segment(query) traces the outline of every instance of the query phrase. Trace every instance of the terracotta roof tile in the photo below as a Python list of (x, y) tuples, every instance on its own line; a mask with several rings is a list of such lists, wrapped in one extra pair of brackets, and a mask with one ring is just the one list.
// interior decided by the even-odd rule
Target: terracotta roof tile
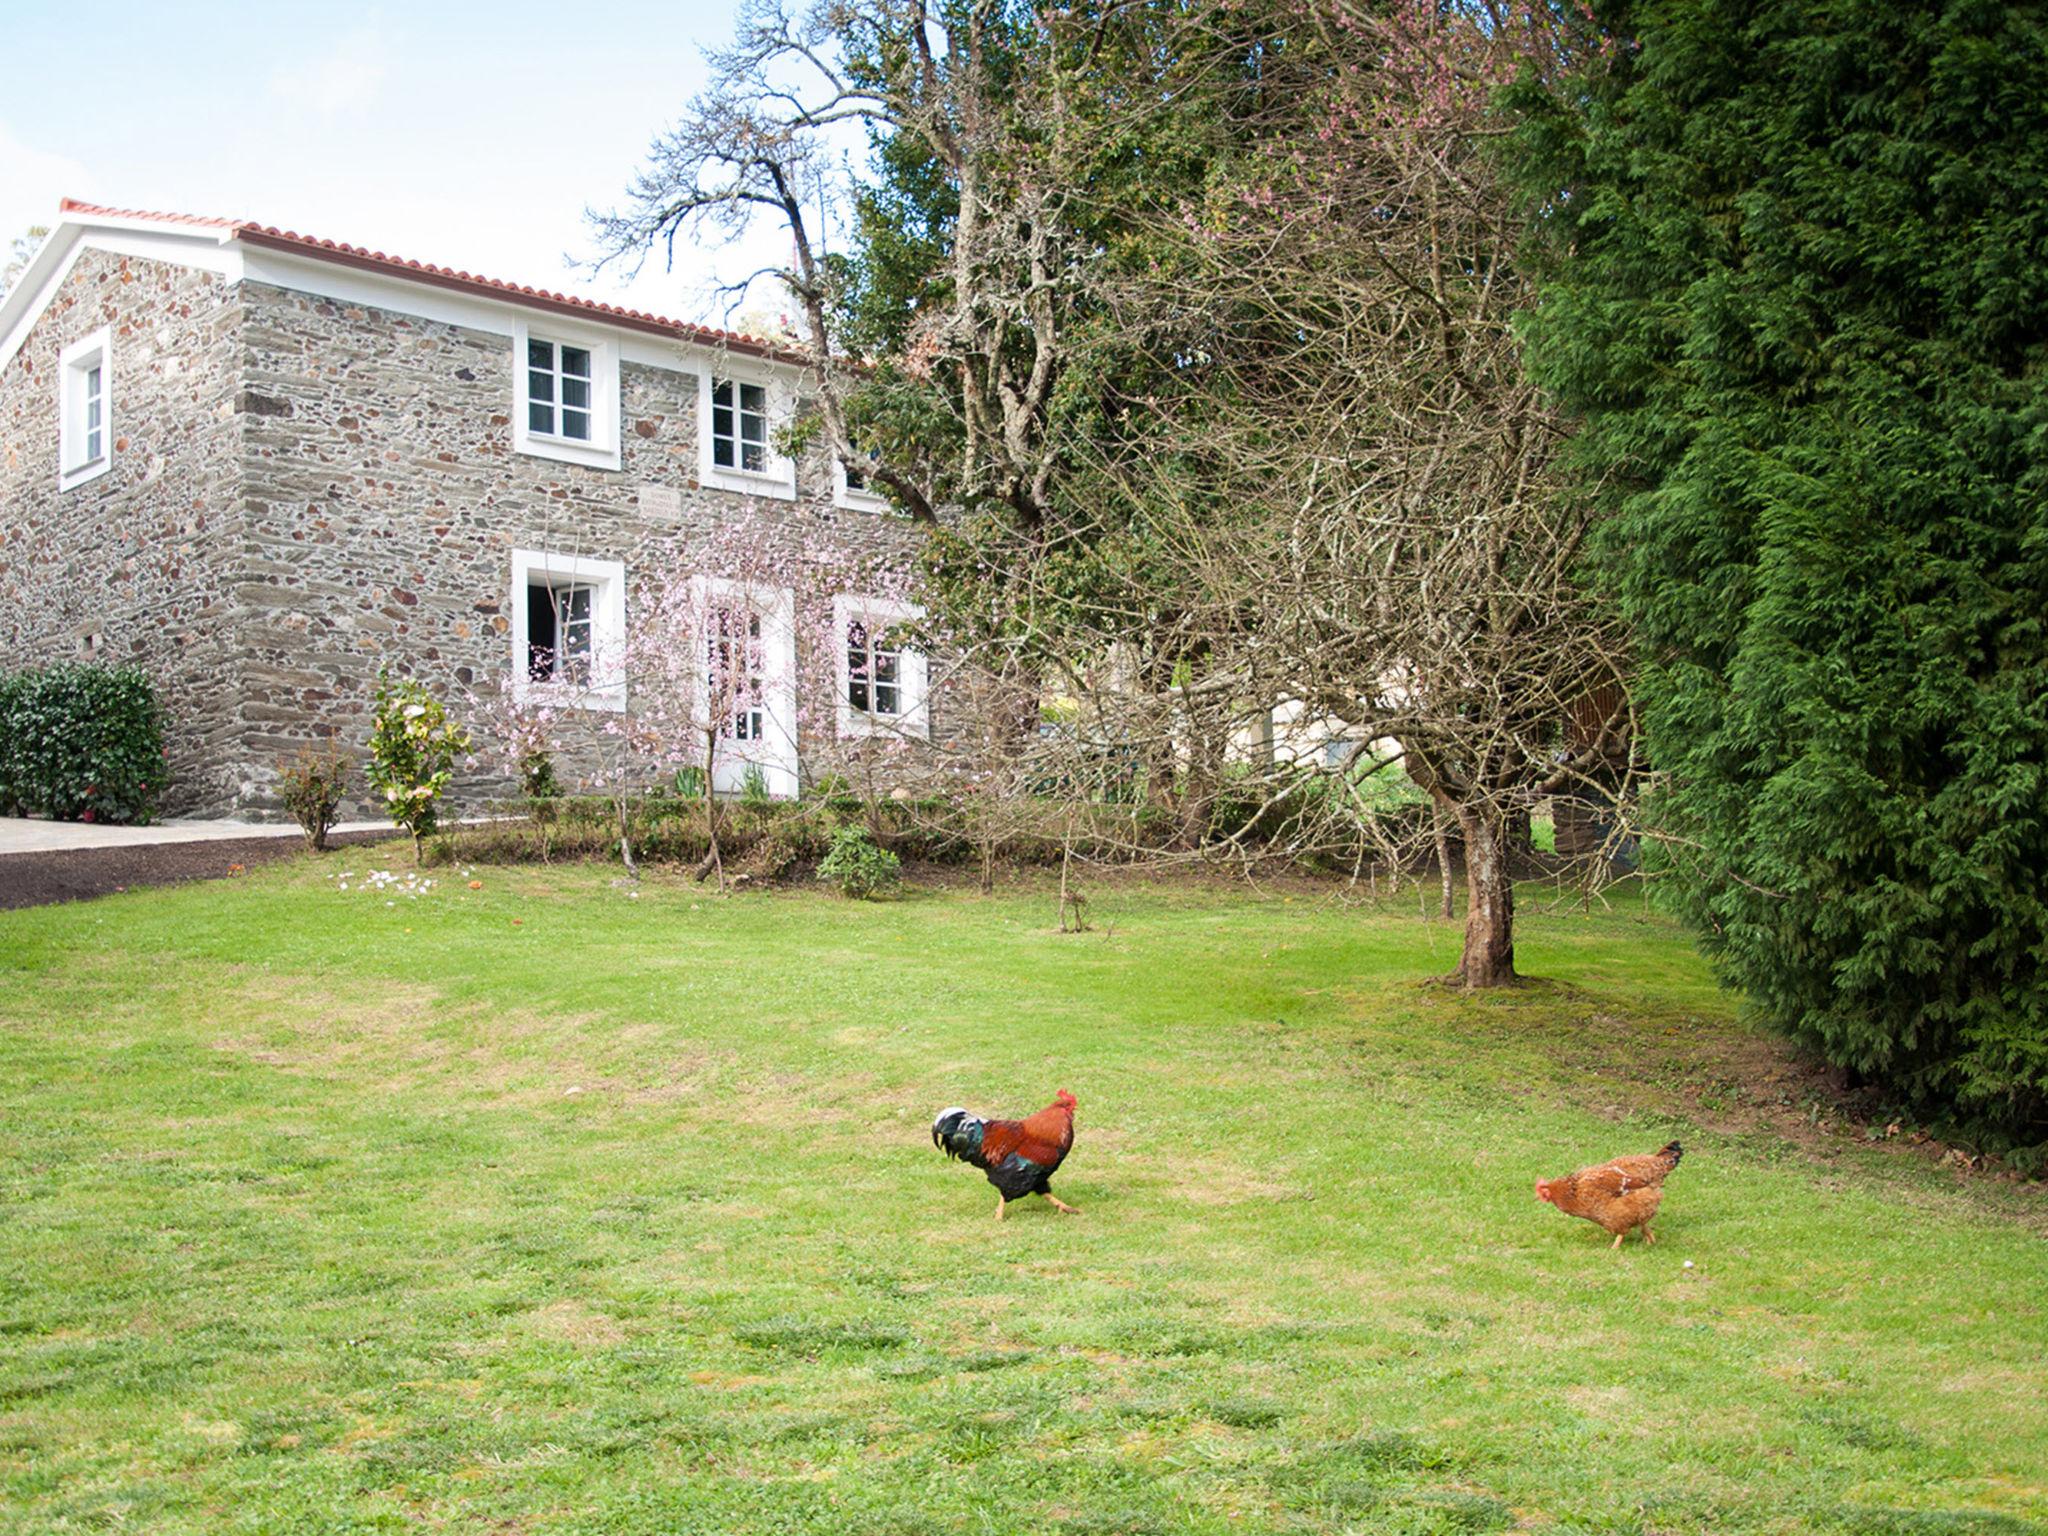
[(763, 338), (699, 325), (607, 303), (479, 275), (249, 221), (107, 207), (65, 197), (60, 206), (62, 213), (86, 217), (111, 217), (231, 230), (236, 241), (267, 248), (288, 250), (366, 270), (382, 271), (440, 286), (499, 297), (557, 312), (589, 315), (609, 322), (706, 345), (802, 364), (807, 360), (801, 353)]

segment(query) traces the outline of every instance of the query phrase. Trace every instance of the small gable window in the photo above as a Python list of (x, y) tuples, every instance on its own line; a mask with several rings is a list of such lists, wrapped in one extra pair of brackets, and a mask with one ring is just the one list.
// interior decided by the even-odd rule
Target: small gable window
[(752, 473), (766, 473), (768, 466), (768, 403), (766, 386), (723, 378), (713, 382), (711, 390), (711, 436), (713, 465), (722, 469), (736, 469)]
[(63, 350), (60, 366), (60, 484), (66, 488), (81, 484), (106, 471), (112, 465), (110, 332), (104, 329)]

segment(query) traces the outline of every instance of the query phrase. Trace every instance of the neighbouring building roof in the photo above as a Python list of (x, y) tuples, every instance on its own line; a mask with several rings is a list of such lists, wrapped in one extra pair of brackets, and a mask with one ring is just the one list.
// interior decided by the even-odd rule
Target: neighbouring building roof
[[(222, 242), (305, 257), (332, 264), (553, 313), (582, 317), (604, 324), (661, 336), (696, 345), (805, 366), (810, 360), (798, 351), (759, 337), (699, 325), (612, 304), (471, 273), (246, 220), (116, 208), (65, 197), (60, 204), (60, 222), (45, 245), (54, 248), (66, 226), (113, 222), (126, 227), (154, 225), (216, 232)], [(29, 302), (36, 274), (33, 266), (0, 309), (0, 336), (12, 328), (17, 304)]]

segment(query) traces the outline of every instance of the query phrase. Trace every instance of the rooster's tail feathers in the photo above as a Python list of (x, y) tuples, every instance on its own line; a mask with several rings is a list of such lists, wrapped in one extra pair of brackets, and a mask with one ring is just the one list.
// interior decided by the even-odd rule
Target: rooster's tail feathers
[(955, 1106), (942, 1110), (935, 1118), (932, 1128), (932, 1139), (935, 1146), (954, 1159), (971, 1162), (978, 1160), (984, 1133), (983, 1121), (964, 1108)]

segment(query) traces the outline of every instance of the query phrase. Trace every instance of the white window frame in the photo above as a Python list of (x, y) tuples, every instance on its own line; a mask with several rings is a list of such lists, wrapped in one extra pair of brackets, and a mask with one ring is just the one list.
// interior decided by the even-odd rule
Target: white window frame
[(900, 652), (899, 689), (903, 707), (894, 716), (854, 708), (848, 697), (850, 686), (849, 628), (856, 618), (865, 620), (872, 634), (875, 627), (917, 622), (925, 616), (923, 609), (915, 604), (844, 594), (834, 597), (835, 705), (840, 738), (890, 737), (929, 740), (930, 733), (929, 664), (926, 654), (907, 647)]
[[(65, 347), (60, 354), (59, 381), (59, 489), (68, 490), (84, 484), (107, 472), (112, 466), (114, 453), (111, 327), (106, 327)], [(86, 382), (94, 366), (100, 372), (100, 453), (87, 459)]]
[[(800, 787), (794, 612), (794, 593), (790, 588), (751, 584), (702, 575), (692, 578), (692, 609), (706, 619), (702, 643), (708, 651), (710, 615), (722, 608), (749, 611), (761, 617), (761, 639), (763, 734), (753, 741), (725, 735), (718, 744), (713, 766), (713, 789), (719, 793), (736, 794), (743, 790), (749, 768), (759, 767), (771, 798), (794, 799)], [(699, 729), (709, 729), (710, 686), (707, 675), (696, 712)]]
[[(716, 367), (708, 366), (699, 371), (698, 405), (699, 477), (702, 486), (785, 500), (795, 500), (797, 492), (795, 461), (779, 452), (774, 442), (792, 416), (793, 396), (789, 381), (767, 368), (721, 359)], [(768, 442), (765, 468), (758, 472), (715, 464), (712, 431), (712, 396), (715, 383), (754, 384), (766, 392)]]
[[(535, 326), (522, 319), (514, 321), (512, 344), (513, 399), (512, 420), (515, 453), (613, 471), (621, 469), (620, 349), (616, 340), (575, 326), (546, 323)], [(564, 345), (588, 351), (591, 358), (591, 436), (589, 441), (532, 431), (529, 420), (530, 400), (528, 354), (531, 341), (554, 344), (559, 369), (559, 349)]]
[(832, 460), (834, 505), (842, 509), (867, 512), (887, 511), (889, 504), (885, 494), (872, 489), (873, 477), (869, 474), (869, 487), (855, 488), (848, 484), (846, 463), (834, 452)]
[[(511, 683), (514, 700), (604, 711), (623, 711), (627, 701), (625, 671), (625, 568), (622, 562), (519, 549), (512, 554), (510, 606), (511, 624)], [(535, 584), (556, 587), (579, 585), (593, 586), (591, 645), (591, 679), (587, 685), (535, 680), (529, 675), (530, 614), (528, 593)]]

